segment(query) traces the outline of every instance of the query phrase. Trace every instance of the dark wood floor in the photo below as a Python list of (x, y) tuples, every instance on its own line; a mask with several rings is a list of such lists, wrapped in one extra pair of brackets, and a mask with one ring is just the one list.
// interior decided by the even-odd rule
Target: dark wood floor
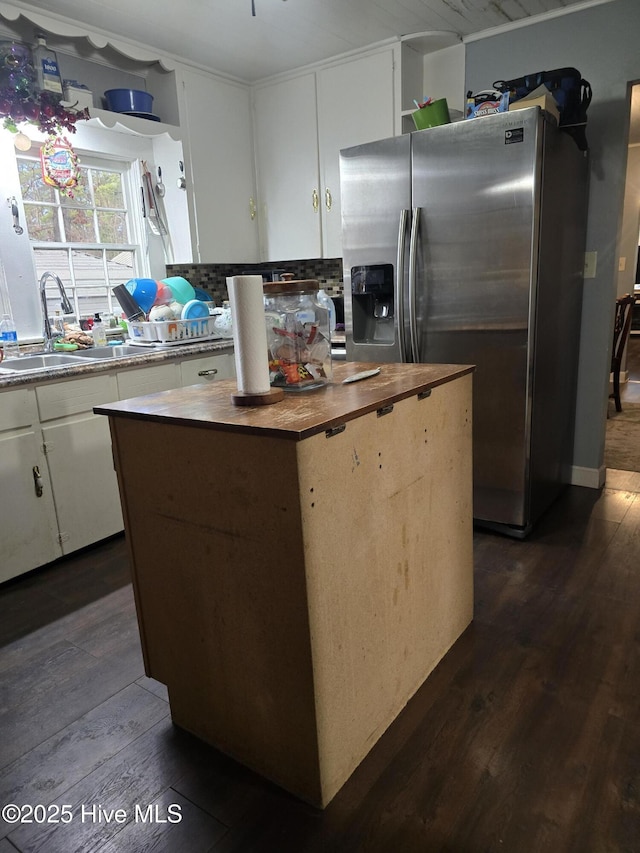
[[(71, 806), (72, 822), (7, 824), (0, 826), (0, 853), (35, 851), (42, 853), (139, 853), (146, 851), (238, 853), (331, 853), (371, 851), (478, 853), (625, 853), (640, 850), (640, 474), (613, 471), (603, 492), (570, 487), (526, 542), (475, 532), (476, 602), (474, 622), (324, 812), (314, 810), (171, 725), (165, 687), (144, 677), (124, 541), (120, 537), (0, 588), (0, 804)], [(159, 806), (158, 816), (165, 817), (170, 804), (181, 807), (181, 823), (135, 822), (135, 807)], [(124, 825), (106, 816), (117, 807), (131, 817)], [(47, 818), (67, 818), (52, 808)]]

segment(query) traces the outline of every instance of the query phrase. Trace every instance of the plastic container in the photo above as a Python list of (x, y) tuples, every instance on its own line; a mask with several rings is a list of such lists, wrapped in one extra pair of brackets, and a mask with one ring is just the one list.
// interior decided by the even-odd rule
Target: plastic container
[(445, 98), (436, 100), (412, 113), (413, 120), (417, 130), (425, 129), (450, 123), (450, 118), (447, 100)]
[(209, 316), (209, 309), (207, 303), (197, 299), (193, 299), (186, 303), (183, 307), (181, 314), (181, 319), (195, 319)]
[(318, 300), (319, 283), (315, 280), (288, 280), (263, 284), (269, 358), (270, 384), (275, 387), (281, 387), (289, 391), (302, 391), (326, 386), (332, 379), (330, 332), (330, 310)]
[(149, 312), (156, 299), (158, 286), (155, 279), (147, 278), (136, 278), (129, 281), (125, 286), (136, 302), (145, 313)]
[(47, 46), (45, 37), (38, 33), (36, 46), (32, 50), (35, 71), (39, 88), (43, 91), (54, 93), (58, 95), (62, 98), (63, 92), (63, 84), (55, 51), (51, 49)]
[(10, 314), (5, 313), (0, 322), (0, 345), (2, 348), (4, 359), (19, 357), (20, 353), (16, 327), (14, 322)]
[(71, 81), (65, 80), (63, 83), (63, 92), (64, 100), (72, 105), (72, 108), (79, 111), (86, 109), (93, 110), (93, 95), (91, 90), (76, 81)]
[(125, 113), (129, 112), (140, 113), (152, 113), (153, 100), (153, 96), (144, 91), (129, 89), (111, 89), (104, 92), (104, 95), (108, 110), (115, 112)]
[(164, 278), (161, 282), (165, 284), (171, 289), (174, 299), (184, 305), (196, 298), (195, 290), (188, 280), (180, 276)]

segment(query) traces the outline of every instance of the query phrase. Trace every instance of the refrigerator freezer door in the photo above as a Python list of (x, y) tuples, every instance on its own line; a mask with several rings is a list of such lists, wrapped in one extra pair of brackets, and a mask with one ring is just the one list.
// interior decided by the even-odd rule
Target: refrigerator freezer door
[(397, 362), (405, 360), (405, 340), (401, 332), (405, 325), (404, 283), (411, 201), (410, 166), (410, 135), (405, 135), (343, 150), (340, 157), (345, 307), (345, 324), (348, 360)]
[(531, 319), (534, 315), (541, 150), (543, 132), (540, 112), (536, 109), (461, 122), (412, 134), (413, 205), (420, 208), (420, 230), (416, 260), (416, 322), (420, 362), (476, 364), (474, 379), (474, 517), (516, 527), (526, 526), (528, 514), (528, 481), (532, 366)]

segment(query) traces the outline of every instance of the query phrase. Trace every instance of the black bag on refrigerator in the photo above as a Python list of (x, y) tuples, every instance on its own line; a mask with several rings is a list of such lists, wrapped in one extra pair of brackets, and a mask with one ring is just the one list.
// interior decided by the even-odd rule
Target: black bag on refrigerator
[(587, 112), (592, 96), (591, 86), (575, 68), (567, 67), (550, 71), (541, 71), (512, 80), (494, 82), (494, 88), (500, 91), (510, 91), (510, 101), (518, 101), (542, 85), (550, 91), (557, 105), (559, 114), (559, 126), (573, 137), (580, 150), (588, 150), (585, 128), (587, 121)]

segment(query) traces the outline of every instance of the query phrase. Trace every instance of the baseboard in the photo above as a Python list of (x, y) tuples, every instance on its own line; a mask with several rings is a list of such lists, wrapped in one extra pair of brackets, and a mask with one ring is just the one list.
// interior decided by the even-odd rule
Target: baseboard
[[(620, 372), (620, 384), (621, 386), (625, 384), (629, 381), (629, 370), (625, 370)], [(613, 392), (613, 375), (614, 374), (610, 373), (609, 386), (609, 391), (611, 395)]]
[(606, 467), (603, 465), (597, 469), (578, 466), (572, 466), (570, 470), (570, 484), (595, 489), (599, 489), (603, 487), (606, 479)]

